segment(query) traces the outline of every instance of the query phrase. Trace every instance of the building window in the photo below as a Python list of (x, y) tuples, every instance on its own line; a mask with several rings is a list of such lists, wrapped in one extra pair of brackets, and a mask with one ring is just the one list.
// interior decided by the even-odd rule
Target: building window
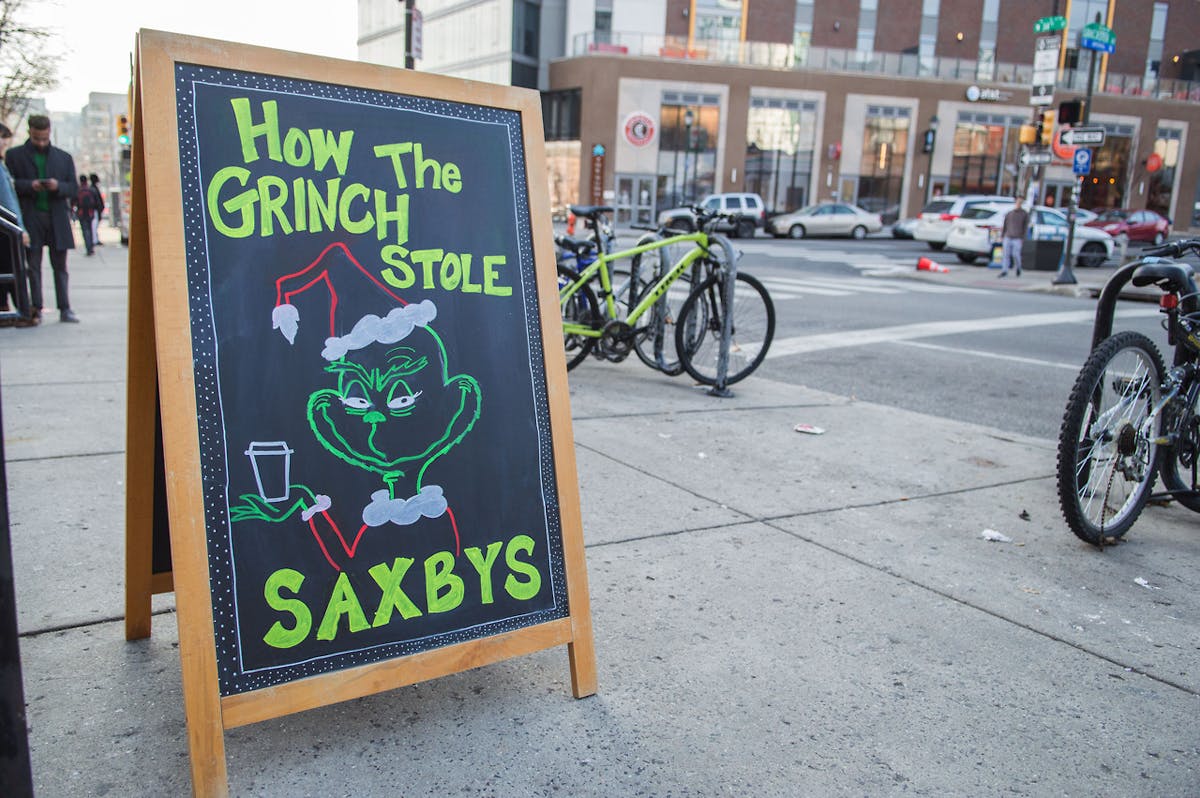
[(1105, 143), (1093, 151), (1092, 172), (1083, 180), (1079, 206), (1088, 209), (1121, 208), (1125, 205), (1134, 129), (1131, 125), (1102, 124), (1106, 131)]
[(807, 64), (812, 34), (814, 10), (814, 0), (797, 0), (794, 19), (794, 42), (795, 62), (797, 66), (803, 66)]
[(1022, 119), (991, 114), (964, 114), (959, 116), (954, 135), (949, 194), (970, 193), (1014, 195), (1017, 191), (1015, 176), (1003, 167), (1014, 160), (1019, 146), (1018, 135)]
[(660, 208), (671, 208), (697, 202), (704, 196), (714, 191), (720, 115), (719, 97), (671, 93), (664, 94), (659, 117), (661, 125), (656, 206)]
[(1168, 2), (1154, 2), (1150, 33), (1150, 38), (1147, 53), (1145, 76), (1146, 80), (1152, 80), (1158, 77), (1163, 51), (1163, 44), (1168, 12)]
[(747, 147), (745, 167), (745, 185), (747, 191), (759, 194), (764, 200), (768, 214), (781, 213), (809, 205), (808, 190), (811, 182), (816, 134), (816, 103), (772, 98), (752, 98), (747, 123)]
[(918, 52), (923, 72), (935, 72), (935, 64), (936, 46), (938, 31), (938, 19), (940, 11), (940, 0), (922, 0), (922, 14), (919, 38)]
[(547, 141), (580, 140), (580, 107), (581, 89), (576, 89), (543, 92), (541, 99), (545, 137)]
[(1148, 184), (1147, 208), (1171, 219), (1172, 196), (1175, 185), (1181, 140), (1181, 133), (1180, 129), (1158, 128), (1153, 150), (1160, 167), (1155, 171), (1151, 172)]
[(999, 11), (999, 0), (984, 0), (981, 19), (980, 34), (976, 80), (983, 81), (990, 81), (995, 79), (995, 64)]
[(857, 36), (857, 51), (861, 54), (873, 53), (876, 33), (876, 27), (878, 0), (861, 0), (860, 5), (859, 20)]
[[(518, 0), (514, 3), (513, 32), (513, 52), (534, 59), (538, 59), (539, 53), (540, 23), (540, 5), (529, 0)], [(532, 85), (536, 86), (536, 78)]]
[(881, 215), (887, 223), (894, 222), (898, 216), (909, 137), (910, 117), (908, 109), (870, 107), (863, 131), (863, 142), (855, 203), (867, 210)]

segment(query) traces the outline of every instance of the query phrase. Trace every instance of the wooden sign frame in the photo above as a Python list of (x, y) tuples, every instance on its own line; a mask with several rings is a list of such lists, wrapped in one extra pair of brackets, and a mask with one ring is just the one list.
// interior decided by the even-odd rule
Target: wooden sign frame
[[(586, 697), (596, 691), (596, 672), (564, 354), (558, 343), (561, 333), (539, 97), (535, 92), (365, 64), (145, 30), (137, 35), (133, 89), (132, 217), (129, 257), (129, 310), (127, 464), (127, 640), (150, 635), (151, 594), (175, 590), (194, 795), (227, 795), (223, 730), (383, 691), (566, 644), (574, 697)], [(536, 280), (537, 314), (542, 332), (545, 380), (569, 615), (550, 621), (224, 696), (219, 681), (205, 508), (189, 296), (176, 73), (179, 64), (220, 69), (501, 109), (519, 114)], [(155, 454), (160, 432), (169, 516), (171, 573), (157, 572), (153, 565)]]

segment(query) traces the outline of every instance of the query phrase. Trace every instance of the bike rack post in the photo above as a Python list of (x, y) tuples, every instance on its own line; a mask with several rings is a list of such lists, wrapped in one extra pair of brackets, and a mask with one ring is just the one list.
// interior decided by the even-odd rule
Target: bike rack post
[(1134, 271), (1142, 264), (1140, 258), (1118, 268), (1111, 276), (1105, 284), (1098, 299), (1091, 346), (1093, 350), (1112, 334), (1112, 328), (1116, 302), (1121, 291), (1130, 280)]
[(725, 266), (724, 271), (723, 300), (725, 311), (723, 315), (720, 346), (718, 351), (717, 378), (715, 385), (708, 391), (708, 395), (724, 398), (729, 398), (735, 395), (727, 386), (727, 377), (729, 348), (732, 331), (732, 311), (734, 299), (737, 265), (737, 255), (728, 239), (721, 235), (713, 235), (710, 239), (720, 245), (724, 253)]
[(31, 317), (31, 311), (25, 249), (22, 242), (22, 230), (16, 223), (16, 217), (6, 209), (0, 207), (0, 261), (6, 261), (10, 267), (8, 271), (0, 273), (0, 286), (10, 286), (13, 294), (14, 306), (12, 310), (0, 312), (0, 318), (20, 319)]

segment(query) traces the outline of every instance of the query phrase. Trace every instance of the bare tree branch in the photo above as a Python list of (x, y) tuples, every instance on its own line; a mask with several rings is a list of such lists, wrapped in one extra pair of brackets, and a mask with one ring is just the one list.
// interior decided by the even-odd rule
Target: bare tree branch
[(0, 121), (15, 129), (16, 123), (29, 109), (32, 99), (58, 87), (57, 58), (49, 46), (54, 37), (49, 30), (28, 24), (23, 15), (36, 0), (0, 0)]

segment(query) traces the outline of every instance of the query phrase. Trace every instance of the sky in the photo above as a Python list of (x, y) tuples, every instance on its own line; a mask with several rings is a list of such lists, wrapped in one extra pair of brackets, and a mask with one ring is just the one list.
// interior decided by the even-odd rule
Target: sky
[(23, 20), (48, 30), (55, 36), (48, 47), (61, 55), (59, 67), (60, 88), (45, 95), (50, 111), (77, 112), (86, 104), (89, 92), (125, 93), (129, 87), (131, 54), (137, 29), (146, 28), (354, 60), (357, 56), (357, 1), (351, 0), (27, 0)]

